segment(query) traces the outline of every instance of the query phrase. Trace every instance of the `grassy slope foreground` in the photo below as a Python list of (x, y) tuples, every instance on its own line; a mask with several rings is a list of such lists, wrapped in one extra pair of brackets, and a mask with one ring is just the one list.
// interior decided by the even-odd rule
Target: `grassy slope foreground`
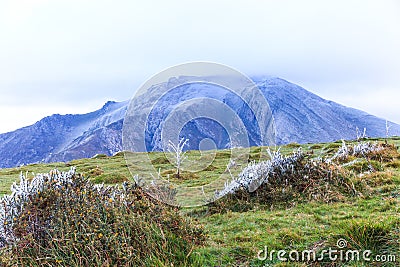
[[(366, 159), (354, 157), (340, 163), (338, 174), (348, 188), (341, 191), (341, 184), (330, 188), (328, 182), (319, 185), (310, 191), (314, 184), (313, 180), (300, 190), (290, 187), (290, 192), (279, 186), (262, 188), (267, 194), (258, 194), (239, 193), (223, 198), (211, 205), (197, 208), (179, 210), (181, 218), (176, 217), (178, 222), (186, 227), (183, 236), (198, 228), (188, 228), (193, 222), (204, 227), (206, 238), (205, 242), (193, 242), (194, 247), (186, 246), (187, 252), (180, 259), (184, 259), (186, 265), (201, 266), (382, 266), (398, 266), (400, 262), (400, 156), (393, 154)], [(16, 180), (21, 172), (32, 178), (35, 173), (41, 173), (56, 168), (62, 171), (69, 170), (71, 166), (75, 166), (77, 170), (94, 183), (114, 184), (132, 180), (122, 153), (110, 157), (102, 155), (89, 159), (76, 160), (67, 163), (35, 164), (21, 167), (0, 170), (0, 194), (8, 194), (11, 183)], [(276, 257), (262, 261), (257, 258), (257, 253), (262, 249), (292, 251), (312, 250), (319, 251), (336, 246), (337, 240), (342, 238), (348, 242), (347, 249), (372, 250), (374, 255), (395, 255), (398, 261), (390, 263), (368, 262), (333, 262), (326, 258), (318, 262), (280, 262)], [(214, 162), (207, 169), (195, 175), (183, 173), (183, 178), (176, 182), (198, 185), (207, 183), (225, 171), (226, 162), (231, 154), (218, 150)], [(312, 157), (333, 155), (341, 146), (341, 142), (323, 144), (301, 145), (302, 149)], [(164, 174), (173, 173), (173, 168), (160, 153), (151, 153), (152, 163)], [(291, 144), (281, 148), (282, 153), (289, 154), (300, 145)], [(133, 166), (138, 172), (144, 168), (141, 164), (143, 155), (138, 154), (137, 161)], [(251, 155), (258, 159), (263, 148), (252, 148)], [(400, 143), (400, 138), (392, 138), (388, 142), (398, 147)], [(175, 212), (166, 210), (163, 214), (170, 216)], [(176, 263), (176, 259), (169, 262), (163, 258), (164, 264)], [(189, 152), (189, 157), (195, 158), (197, 152)], [(184, 218), (191, 218), (190, 223), (185, 223)], [(164, 216), (160, 222), (169, 222)], [(155, 259), (151, 259), (150, 263), (154, 265)], [(145, 202), (150, 204), (154, 207), (153, 202)], [(63, 248), (68, 252), (68, 246)], [(369, 171), (372, 165), (373, 172)], [(159, 235), (163, 236), (162, 229)], [(269, 198), (264, 195), (274, 196)]]

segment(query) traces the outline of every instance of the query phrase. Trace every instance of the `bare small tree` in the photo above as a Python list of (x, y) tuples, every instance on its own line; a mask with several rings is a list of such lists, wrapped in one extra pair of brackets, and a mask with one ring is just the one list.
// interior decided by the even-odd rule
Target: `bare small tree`
[(232, 159), (230, 159), (229, 164), (228, 164), (226, 169), (229, 173), (232, 179), (233, 181), (234, 179), (234, 177), (231, 171), (231, 167), (235, 166), (236, 164), (236, 162)]
[(389, 125), (389, 121), (387, 119), (385, 124), (386, 132), (386, 138), (385, 143), (387, 144), (389, 136), (389, 132), (391, 125)]
[(366, 128), (363, 129), (363, 133), (361, 134), (358, 127), (356, 127), (356, 135), (357, 141), (361, 141), (360, 140), (365, 138), (367, 137), (366, 134)]
[(181, 177), (180, 176), (180, 171), (182, 162), (187, 159), (186, 152), (182, 150), (189, 140), (190, 139), (187, 139), (181, 138), (178, 144), (174, 144), (171, 140), (169, 140), (168, 147), (168, 152), (173, 155), (174, 159), (174, 164), (177, 169), (177, 178)]

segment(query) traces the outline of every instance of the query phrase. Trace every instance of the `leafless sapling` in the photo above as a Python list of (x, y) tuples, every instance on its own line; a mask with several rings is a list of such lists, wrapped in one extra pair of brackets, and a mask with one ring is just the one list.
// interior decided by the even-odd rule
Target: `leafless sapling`
[(168, 148), (168, 152), (173, 155), (174, 160), (174, 164), (177, 170), (176, 174), (178, 179), (179, 177), (180, 179), (180, 171), (182, 163), (187, 159), (186, 152), (187, 151), (183, 151), (184, 146), (187, 145), (188, 139), (181, 138), (179, 142), (176, 144), (175, 144), (170, 140), (169, 139)]

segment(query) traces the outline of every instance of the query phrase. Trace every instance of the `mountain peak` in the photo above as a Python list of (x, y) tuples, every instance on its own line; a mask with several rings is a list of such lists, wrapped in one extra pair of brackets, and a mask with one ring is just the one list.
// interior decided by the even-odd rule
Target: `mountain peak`
[[(56, 114), (43, 119), (33, 125), (24, 127), (9, 133), (0, 134), (0, 168), (39, 162), (67, 161), (78, 158), (91, 157), (96, 154), (104, 154), (111, 155), (122, 150), (122, 131), (123, 121), (130, 101), (119, 102), (113, 101), (107, 101), (101, 109), (87, 114), (70, 115), (62, 115)], [(301, 143), (311, 143), (326, 142), (341, 139), (354, 139), (356, 135), (356, 128), (361, 129), (366, 128), (367, 135), (371, 137), (386, 135), (385, 120), (373, 116), (361, 111), (343, 106), (331, 101), (327, 101), (297, 85), (280, 78), (269, 76), (257, 76), (254, 80), (268, 101), (275, 120), (277, 143), (281, 144), (294, 142)], [(190, 85), (180, 93), (160, 101), (162, 106), (155, 110), (151, 122), (150, 137), (147, 141), (149, 147), (160, 150), (160, 142), (158, 132), (162, 126), (158, 123), (163, 115), (160, 112), (176, 104), (199, 96)], [(189, 131), (192, 141), (198, 142), (200, 138), (210, 138), (215, 140), (219, 147), (225, 147), (227, 140), (225, 135), (215, 131), (215, 125), (208, 123), (195, 122), (187, 125), (184, 131)], [(239, 103), (228, 99), (229, 94), (218, 94), (213, 91), (208, 96), (218, 98), (233, 105), (232, 110), (242, 117), (243, 108), (235, 105)], [(391, 123), (390, 135), (400, 135), (400, 125)], [(146, 92), (139, 101), (143, 101), (140, 106), (146, 106)], [(250, 139), (257, 133), (249, 131)], [(204, 97), (208, 94), (198, 90)], [(163, 84), (153, 86), (155, 90)], [(198, 149), (195, 145), (188, 149)]]
[(101, 109), (103, 110), (107, 110), (112, 106), (118, 102), (114, 101), (107, 101), (102, 107)]

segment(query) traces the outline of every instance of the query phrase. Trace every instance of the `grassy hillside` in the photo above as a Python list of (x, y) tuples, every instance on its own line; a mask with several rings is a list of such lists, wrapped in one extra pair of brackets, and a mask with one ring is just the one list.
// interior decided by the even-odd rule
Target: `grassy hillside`
[[(252, 201), (245, 203), (239, 201), (231, 203), (223, 199), (215, 205), (180, 210), (181, 214), (196, 220), (199, 225), (203, 225), (206, 232), (206, 244), (196, 246), (188, 255), (191, 259), (191, 264), (195, 266), (364, 266), (400, 266), (400, 157), (397, 156), (389, 160), (373, 160), (367, 163), (373, 165), (375, 172), (366, 172), (367, 164), (363, 159), (347, 166), (343, 166), (349, 182), (356, 188), (358, 193), (353, 195), (342, 194), (340, 198), (334, 201), (309, 200), (302, 196), (295, 196), (283, 202), (280, 198), (270, 201)], [(35, 173), (47, 172), (52, 169), (67, 170), (72, 166), (95, 183), (115, 184), (132, 179), (125, 162), (124, 155), (121, 153), (111, 157), (100, 155), (90, 159), (75, 160), (67, 163), (35, 164), (14, 168), (0, 170), (0, 194), (8, 194), (12, 182), (16, 180), (21, 172), (32, 178)], [(396, 256), (397, 262), (381, 264), (377, 262), (366, 262), (332, 263), (325, 257), (323, 261), (311, 263), (280, 262), (275, 256), (272, 260), (260, 261), (257, 257), (258, 252), (266, 247), (270, 250), (300, 251), (305, 250), (320, 251), (330, 247), (335, 248), (339, 239), (347, 240), (349, 248), (361, 250), (371, 249), (376, 254)], [(151, 153), (150, 157), (153, 165), (164, 175), (170, 174), (174, 182), (190, 185), (199, 185), (208, 183), (226, 171), (225, 167), (230, 155), (229, 151), (211, 151), (201, 155), (196, 151), (189, 151), (188, 157), (194, 159), (216, 153), (213, 163), (203, 171), (195, 174), (186, 173), (179, 179), (173, 177), (174, 167), (167, 161), (162, 153)], [(281, 147), (281, 153), (288, 154), (300, 147), (312, 157), (333, 155), (342, 144), (341, 141), (332, 143), (298, 145), (291, 144)], [(143, 165), (145, 154), (138, 153), (136, 159), (131, 168), (139, 173), (151, 167)], [(251, 151), (251, 159), (268, 159), (264, 148), (254, 147)], [(387, 142), (396, 146), (399, 152), (400, 138), (392, 138)], [(385, 140), (369, 140), (380, 142)]]

